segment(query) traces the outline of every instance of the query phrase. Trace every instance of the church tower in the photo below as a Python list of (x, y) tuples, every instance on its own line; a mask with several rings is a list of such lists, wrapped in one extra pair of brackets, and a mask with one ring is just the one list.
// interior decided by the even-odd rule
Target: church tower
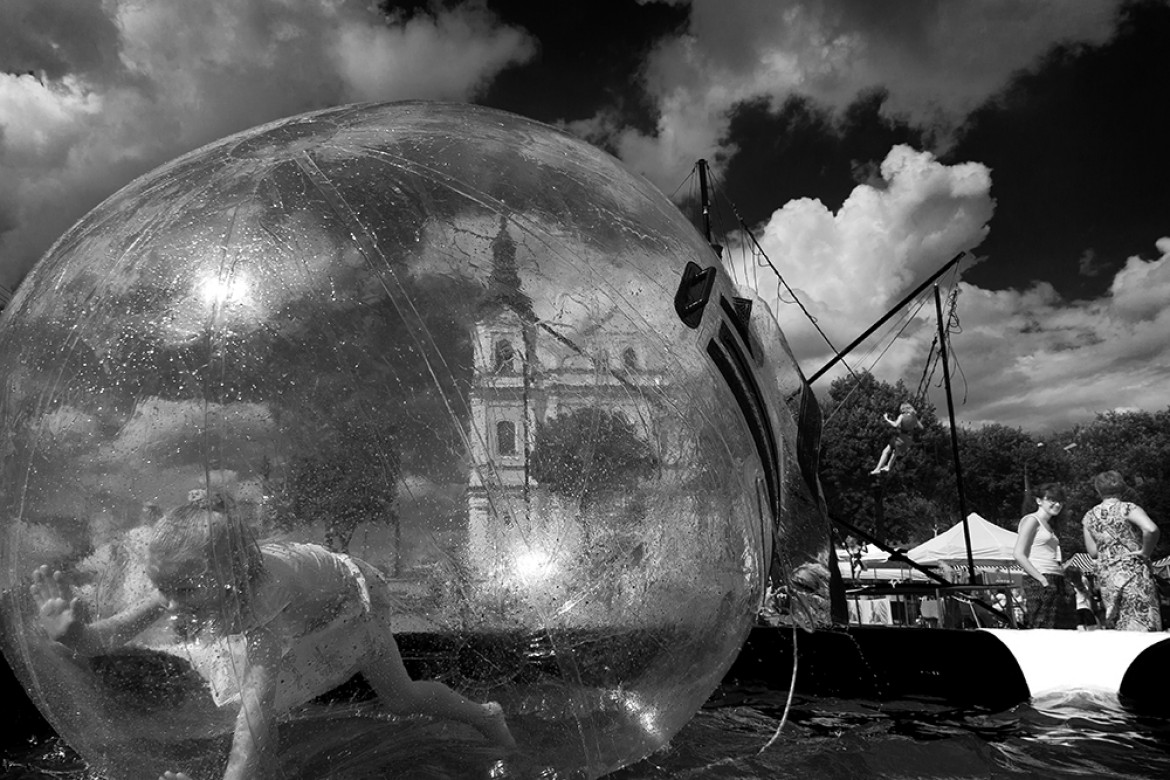
[[(472, 429), (471, 452), (473, 462), (469, 482), (469, 530), (470, 556), (473, 566), (496, 559), (492, 552), (501, 540), (497, 532), (527, 518), (531, 502), (530, 460), (540, 404), (538, 399), (534, 318), (531, 301), (523, 291), (516, 257), (517, 245), (508, 231), (507, 218), (501, 215), (497, 232), (491, 243), (492, 264), (487, 293), (480, 306), (475, 327), (473, 384), (470, 395)], [(490, 500), (484, 484), (492, 484), (494, 500)]]

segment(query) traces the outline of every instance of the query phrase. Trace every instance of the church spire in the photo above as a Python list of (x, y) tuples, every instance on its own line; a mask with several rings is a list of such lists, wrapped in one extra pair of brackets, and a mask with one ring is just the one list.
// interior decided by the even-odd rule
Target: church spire
[(529, 322), (533, 317), (531, 300), (522, 291), (516, 260), (516, 245), (507, 229), (508, 223), (506, 216), (500, 215), (498, 234), (492, 239), (492, 267), (482, 308), (494, 313), (504, 308), (511, 309)]

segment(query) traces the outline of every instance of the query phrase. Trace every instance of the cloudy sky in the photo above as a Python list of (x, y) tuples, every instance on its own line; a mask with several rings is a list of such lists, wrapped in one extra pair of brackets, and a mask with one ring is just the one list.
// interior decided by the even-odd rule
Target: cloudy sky
[[(957, 415), (964, 425), (993, 421), (1037, 431), (1065, 428), (1111, 409), (1165, 409), (1170, 368), (1170, 210), (1170, 63), (1170, 3), (1109, 0), (819, 0), (606, 0), (371, 3), (366, 0), (5, 0), (0, 5), (0, 283), (12, 289), (58, 236), (93, 206), (137, 175), (222, 135), (303, 111), (361, 100), (437, 99), (477, 102), (557, 125), (610, 151), (681, 202), (693, 191), (692, 167), (699, 157), (709, 160), (722, 207), (715, 228), (747, 224), (775, 269), (834, 345), (841, 348), (959, 251), (970, 253), (960, 275), (941, 279), (959, 287), (954, 351)], [(830, 348), (765, 262), (732, 233), (722, 238), (733, 273), (772, 305), (810, 376), (832, 356)], [(932, 300), (913, 318), (898, 317), (850, 356), (848, 364), (917, 388), (935, 328)], [(815, 385), (822, 395), (843, 365)]]

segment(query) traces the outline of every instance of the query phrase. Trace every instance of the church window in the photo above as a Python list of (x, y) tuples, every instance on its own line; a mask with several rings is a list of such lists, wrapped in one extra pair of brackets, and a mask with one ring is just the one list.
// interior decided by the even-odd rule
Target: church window
[(511, 372), (515, 370), (514, 361), (515, 352), (511, 341), (503, 339), (495, 342), (494, 355), (494, 366), (497, 373)]
[(508, 421), (499, 421), (496, 426), (497, 451), (499, 455), (516, 455), (516, 432), (515, 423)]

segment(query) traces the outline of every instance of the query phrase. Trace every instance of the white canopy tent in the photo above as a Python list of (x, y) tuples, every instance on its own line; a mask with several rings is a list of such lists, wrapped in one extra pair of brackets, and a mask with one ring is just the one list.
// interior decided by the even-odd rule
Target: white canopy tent
[[(971, 545), (971, 556), (975, 564), (983, 566), (1014, 565), (1014, 550), (1018, 537), (1017, 533), (991, 523), (976, 513), (970, 513), (967, 518)], [(961, 521), (932, 539), (908, 551), (906, 556), (916, 562), (924, 564), (944, 563), (965, 566), (967, 562), (967, 550), (963, 524)]]
[[(974, 565), (981, 571), (1007, 575), (1017, 580), (1020, 571), (1013, 554), (1018, 534), (989, 522), (976, 513), (969, 513), (967, 520), (971, 544), (971, 555)], [(946, 577), (949, 570), (965, 571), (968, 561), (963, 523), (959, 522), (939, 535), (909, 550), (905, 555), (912, 561), (927, 566), (939, 566)], [(895, 561), (867, 562), (867, 569), (874, 578), (930, 581), (927, 577), (906, 564)], [(953, 579), (965, 579), (961, 576)]]
[(843, 579), (855, 581), (887, 581), (901, 578), (897, 573), (883, 566), (890, 554), (871, 544), (867, 544), (860, 548), (855, 556), (848, 550), (838, 548), (836, 552), (837, 565)]
[[(885, 601), (891, 617), (879, 614), (876, 607), (866, 601), (882, 600), (878, 594), (868, 594), (859, 589), (850, 603), (851, 623), (871, 623), (912, 622), (932, 619), (938, 624), (953, 628), (964, 622), (985, 620), (990, 613), (978, 612), (970, 599), (950, 599), (960, 591), (977, 599), (991, 599), (995, 593), (1002, 592), (1007, 600), (1000, 602), (1012, 617), (1013, 593), (1020, 584), (1023, 574), (1013, 557), (1018, 533), (993, 524), (975, 513), (970, 513), (967, 520), (972, 563), (983, 574), (981, 584), (969, 584), (967, 575), (968, 557), (967, 537), (962, 521), (935, 537), (905, 553), (905, 557), (916, 564), (932, 569), (952, 585), (943, 585), (908, 563), (898, 560), (866, 560), (862, 571), (852, 570), (848, 558), (837, 560), (844, 578), (862, 586), (885, 582), (916, 589), (917, 596), (887, 591)], [(892, 598), (902, 604), (900, 618), (895, 619)]]

